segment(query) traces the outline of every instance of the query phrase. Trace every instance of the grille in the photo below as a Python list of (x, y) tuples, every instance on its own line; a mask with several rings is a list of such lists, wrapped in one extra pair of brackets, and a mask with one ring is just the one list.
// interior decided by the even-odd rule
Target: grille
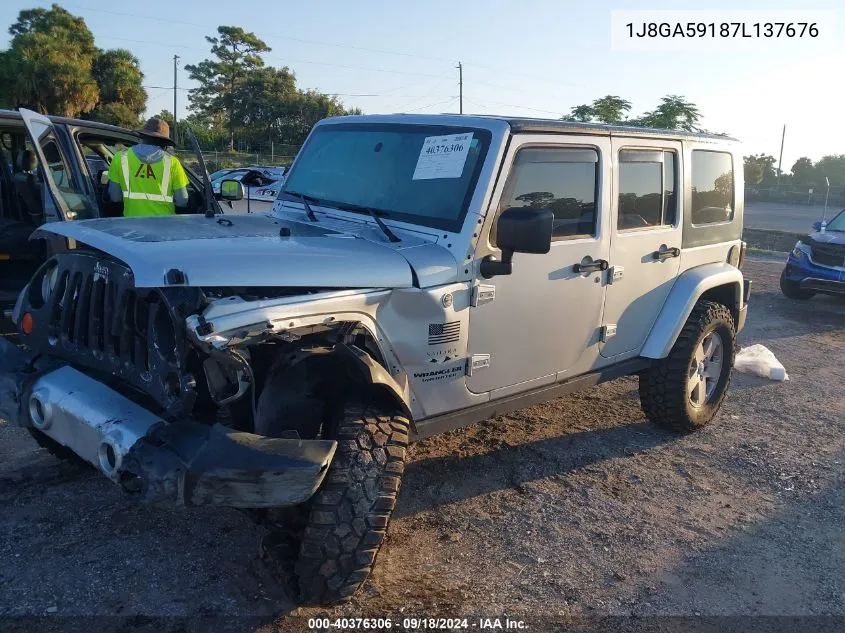
[(820, 245), (816, 242), (812, 247), (812, 257), (813, 261), (821, 265), (830, 266), (845, 266), (845, 246), (829, 245)]
[(194, 289), (136, 289), (131, 271), (123, 264), (88, 253), (64, 253), (56, 256), (41, 268), (32, 280), (24, 309), (32, 313), (35, 326), (31, 334), (22, 336), (23, 341), (34, 350), (119, 378), (151, 396), (168, 412), (179, 414), (193, 403), (192, 381), (184, 371), (186, 347), (176, 323), (177, 313), (174, 307)]

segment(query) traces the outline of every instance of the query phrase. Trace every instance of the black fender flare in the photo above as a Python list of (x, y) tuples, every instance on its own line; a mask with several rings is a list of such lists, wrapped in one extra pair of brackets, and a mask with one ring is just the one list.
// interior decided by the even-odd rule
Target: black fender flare
[(339, 344), (335, 346), (334, 353), (351, 359), (356, 369), (360, 371), (364, 379), (370, 384), (380, 386), (388, 390), (395, 398), (403, 413), (413, 425), (413, 418), (409, 404), (406, 399), (404, 391), (392, 375), (368, 353), (355, 346)]
[(393, 398), (403, 413), (409, 420), (414, 425), (411, 409), (403, 389), (389, 372), (367, 352), (355, 346), (342, 343), (337, 343), (330, 347), (301, 348), (295, 352), (284, 355), (284, 367), (290, 368), (319, 356), (326, 357), (333, 356), (348, 367), (353, 369), (356, 375), (361, 378), (363, 382), (385, 389)]

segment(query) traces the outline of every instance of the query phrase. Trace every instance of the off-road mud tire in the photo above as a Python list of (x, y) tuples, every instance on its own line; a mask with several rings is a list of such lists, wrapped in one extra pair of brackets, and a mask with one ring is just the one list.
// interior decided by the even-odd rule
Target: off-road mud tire
[(801, 289), (798, 283), (787, 278), (784, 270), (780, 277), (780, 287), (783, 295), (792, 300), (801, 300), (801, 301), (810, 299), (817, 294), (813, 291)]
[(395, 505), (403, 471), (408, 440), (409, 420), (390, 404), (351, 404), (344, 405), (334, 435), (338, 442), (337, 451), (321, 488), (312, 499), (295, 569), (298, 580), (300, 602), (320, 606), (348, 601), (369, 575), (385, 535), (387, 525)]
[[(642, 409), (650, 421), (663, 428), (677, 432), (688, 433), (703, 427), (716, 416), (726, 395), (730, 380), (735, 354), (735, 328), (733, 316), (727, 306), (709, 301), (698, 301), (668, 356), (655, 362), (650, 368), (639, 374), (639, 392)], [(723, 341), (723, 353), (722, 370), (715, 391), (705, 404), (697, 408), (691, 404), (687, 389), (688, 373), (697, 348), (705, 336), (717, 329)]]

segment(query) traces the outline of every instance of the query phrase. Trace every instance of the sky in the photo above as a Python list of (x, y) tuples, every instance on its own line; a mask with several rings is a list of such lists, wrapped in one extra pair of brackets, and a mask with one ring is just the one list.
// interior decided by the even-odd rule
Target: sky
[[(148, 115), (173, 109), (173, 55), (181, 56), (180, 64), (198, 62), (210, 54), (205, 35), (213, 35), (218, 25), (237, 25), (260, 36), (273, 50), (264, 57), (268, 65), (288, 66), (296, 75), (299, 86), (337, 95), (346, 106), (358, 106), (366, 113), (405, 112), (433, 113), (458, 112), (458, 60), (463, 64), (463, 112), (559, 118), (574, 106), (611, 93), (631, 101), (633, 116), (655, 108), (663, 94), (681, 94), (700, 108), (703, 128), (740, 138), (745, 154), (763, 152), (778, 157), (783, 126), (787, 127), (782, 160), (785, 172), (801, 155), (816, 160), (824, 155), (845, 153), (845, 81), (845, 10), (840, 10), (836, 41), (824, 51), (784, 41), (773, 48), (748, 52), (613, 51), (610, 43), (611, 9), (697, 9), (696, 2), (681, 0), (671, 2), (532, 0), (429, 0), (411, 3), (381, 0), (263, 1), (178, 0), (119, 3), (109, 0), (81, 0), (61, 5), (85, 19), (100, 48), (129, 48), (140, 60), (149, 94)], [(828, 0), (779, 1), (739, 0), (706, 7), (710, 9), (836, 9), (839, 2)], [(11, 25), (21, 9), (50, 4), (24, 0), (4, 0), (0, 5), (0, 25)], [(178, 116), (187, 114), (187, 87), (193, 85), (183, 68), (178, 69)], [(9, 37), (5, 30), (0, 35), (0, 48), (8, 47)]]

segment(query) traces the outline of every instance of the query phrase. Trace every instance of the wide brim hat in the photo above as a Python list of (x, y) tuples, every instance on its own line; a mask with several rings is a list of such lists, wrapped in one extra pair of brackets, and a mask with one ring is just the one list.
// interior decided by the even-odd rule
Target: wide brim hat
[(172, 140), (170, 136), (170, 128), (167, 122), (158, 118), (150, 118), (145, 124), (141, 130), (139, 130), (139, 134), (144, 137), (161, 141), (166, 141), (172, 144)]

